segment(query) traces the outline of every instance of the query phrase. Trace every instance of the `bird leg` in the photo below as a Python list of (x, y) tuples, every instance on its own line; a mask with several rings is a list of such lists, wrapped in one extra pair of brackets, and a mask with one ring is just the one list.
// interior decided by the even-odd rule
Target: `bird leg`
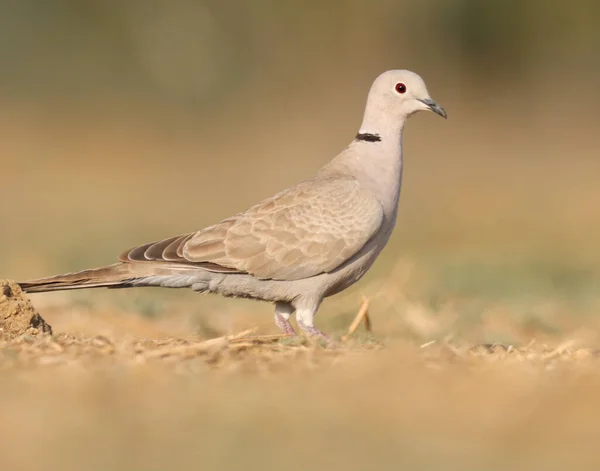
[(298, 309), (296, 312), (296, 319), (299, 326), (306, 335), (310, 337), (323, 339), (328, 345), (333, 345), (334, 343), (330, 336), (318, 329), (314, 325), (314, 316), (316, 309)]
[(277, 302), (275, 305), (275, 310), (274, 317), (277, 327), (281, 330), (283, 334), (290, 335), (296, 335), (296, 333), (289, 321), (290, 318), (295, 309), (291, 304), (287, 303)]

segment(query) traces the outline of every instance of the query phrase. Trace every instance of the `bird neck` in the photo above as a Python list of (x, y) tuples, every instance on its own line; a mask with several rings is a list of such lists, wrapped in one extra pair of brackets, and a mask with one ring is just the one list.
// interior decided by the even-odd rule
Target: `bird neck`
[(396, 220), (402, 173), (402, 132), (406, 121), (402, 120), (395, 123), (367, 120), (365, 115), (365, 119), (352, 143), (337, 157), (322, 170), (326, 173), (345, 173), (353, 176), (378, 199), (382, 206), (386, 219), (392, 223)]

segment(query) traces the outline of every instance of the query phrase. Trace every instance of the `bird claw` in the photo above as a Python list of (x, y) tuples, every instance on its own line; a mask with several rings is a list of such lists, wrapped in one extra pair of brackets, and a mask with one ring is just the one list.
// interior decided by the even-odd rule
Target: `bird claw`
[[(332, 338), (328, 335), (315, 327), (311, 325), (307, 325), (300, 320), (298, 320), (298, 324), (305, 336), (315, 341), (320, 341), (328, 347), (332, 347), (336, 345)], [(284, 335), (293, 336), (297, 338), (299, 337), (287, 317), (276, 311), (274, 316), (276, 325)]]
[(300, 325), (305, 335), (312, 339), (316, 341), (321, 341), (328, 347), (333, 347), (337, 346), (336, 342), (327, 334), (313, 326), (304, 326)]

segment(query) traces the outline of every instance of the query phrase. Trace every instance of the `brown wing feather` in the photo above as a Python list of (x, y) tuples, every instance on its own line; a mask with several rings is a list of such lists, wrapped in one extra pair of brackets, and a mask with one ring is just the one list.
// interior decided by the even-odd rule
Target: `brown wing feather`
[(230, 273), (249, 273), (261, 279), (295, 280), (333, 271), (357, 253), (379, 229), (383, 218), (382, 208), (375, 198), (360, 187), (359, 183), (351, 177), (338, 176), (325, 179), (307, 181), (282, 192), (235, 216), (195, 233), (187, 234), (140, 246), (122, 254), (120, 260), (133, 262), (162, 261), (197, 266), (211, 271)]
[(120, 255), (119, 260), (123, 262), (133, 262), (137, 263), (152, 262), (167, 262), (184, 265), (191, 265), (211, 271), (223, 273), (246, 273), (235, 269), (218, 265), (210, 262), (197, 262), (191, 261), (179, 255), (185, 242), (194, 236), (194, 233), (184, 235), (167, 239), (153, 243), (146, 244), (136, 247), (124, 252)]
[(294, 280), (332, 271), (356, 254), (379, 229), (383, 218), (382, 209), (378, 201), (352, 178), (339, 177), (305, 182), (268, 199), (233, 218), (199, 232), (183, 244), (184, 259), (195, 262), (206, 261), (245, 272), (264, 279)]
[(119, 257), (121, 261), (133, 261), (137, 262), (142, 261), (148, 261), (144, 255), (147, 249), (153, 245), (152, 243), (148, 244), (145, 244), (134, 248), (124, 253)]
[(182, 237), (173, 237), (153, 244), (147, 248), (143, 255), (147, 260), (167, 260), (167, 257), (165, 255), (166, 249), (174, 242), (178, 241)]
[(186, 234), (188, 235), (181, 236), (177, 238), (170, 244), (165, 248), (162, 254), (162, 258), (166, 260), (173, 261), (181, 260), (183, 257), (180, 251), (180, 247), (191, 238), (194, 234)]

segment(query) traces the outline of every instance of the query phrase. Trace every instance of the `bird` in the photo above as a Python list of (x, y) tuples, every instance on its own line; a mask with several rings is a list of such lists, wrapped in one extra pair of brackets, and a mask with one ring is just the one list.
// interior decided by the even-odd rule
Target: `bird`
[(447, 112), (430, 97), (424, 81), (417, 73), (406, 70), (387, 70), (375, 79), (368, 93), (363, 119), (358, 132), (346, 148), (309, 178), (264, 200), (244, 211), (201, 230), (138, 246), (121, 253), (118, 262), (103, 267), (21, 282), (20, 287), (28, 293), (103, 287), (112, 288), (147, 287), (188, 288), (200, 293), (212, 293), (230, 297), (248, 298), (274, 303), (274, 321), (283, 334), (298, 335), (290, 322), (292, 314), (304, 336), (331, 339), (314, 324), (315, 315), (323, 300), (344, 290), (362, 278), (386, 245), (396, 224), (403, 168), (402, 135), (407, 119), (418, 111), (431, 111), (447, 119)]

